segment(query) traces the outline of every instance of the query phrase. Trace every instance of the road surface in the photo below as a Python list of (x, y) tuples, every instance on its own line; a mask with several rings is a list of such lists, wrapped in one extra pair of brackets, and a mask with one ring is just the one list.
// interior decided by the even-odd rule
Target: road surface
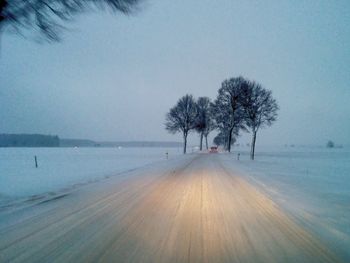
[(198, 154), (167, 161), (160, 165), (139, 170), (123, 180), (106, 179), (102, 182), (42, 201), (34, 203), (27, 208), (2, 214), (0, 229), (0, 262), (212, 262), (339, 262), (335, 255), (317, 239), (287, 216), (273, 201), (238, 175), (230, 173), (220, 161), (219, 154)]

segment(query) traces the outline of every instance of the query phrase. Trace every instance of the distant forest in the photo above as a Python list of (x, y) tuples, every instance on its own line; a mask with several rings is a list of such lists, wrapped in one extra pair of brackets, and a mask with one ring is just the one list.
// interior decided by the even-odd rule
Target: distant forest
[(178, 142), (154, 141), (131, 141), (109, 142), (96, 142), (91, 140), (77, 139), (61, 139), (57, 136), (36, 134), (0, 134), (0, 147), (171, 147), (181, 147), (182, 144)]
[(45, 135), (37, 134), (0, 134), (0, 147), (59, 147), (60, 145), (60, 140), (58, 136)]
[(90, 140), (74, 139), (60, 139), (60, 147), (170, 147), (168, 148), (177, 147), (181, 147), (182, 143), (178, 142), (156, 141), (107, 141), (99, 142)]

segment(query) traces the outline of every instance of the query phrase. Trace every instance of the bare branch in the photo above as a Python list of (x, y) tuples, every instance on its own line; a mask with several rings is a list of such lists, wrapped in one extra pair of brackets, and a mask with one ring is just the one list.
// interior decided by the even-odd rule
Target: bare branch
[(73, 20), (74, 17), (88, 10), (94, 10), (98, 9), (103, 10), (108, 9), (114, 12), (120, 12), (125, 14), (129, 14), (136, 10), (137, 6), (143, 0), (0, 0), (0, 28), (6, 26), (18, 32), (33, 30), (36, 31), (48, 41), (59, 41), (62, 32), (65, 28), (62, 22)]

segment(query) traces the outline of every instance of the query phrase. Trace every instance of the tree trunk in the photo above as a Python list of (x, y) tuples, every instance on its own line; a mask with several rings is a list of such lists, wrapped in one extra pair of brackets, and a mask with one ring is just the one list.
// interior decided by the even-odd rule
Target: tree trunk
[(231, 152), (231, 148), (232, 134), (233, 129), (230, 129), (228, 139), (228, 145), (227, 146), (228, 152)]
[(206, 146), (207, 151), (208, 149), (208, 135), (206, 135), (205, 138)]
[(187, 132), (184, 132), (183, 135), (184, 139), (184, 143), (183, 154), (186, 154), (187, 146)]
[(253, 160), (254, 160), (255, 154), (255, 149), (256, 137), (256, 133), (258, 132), (254, 131), (253, 132), (251, 147), (250, 159)]
[(203, 132), (201, 132), (200, 137), (200, 151), (202, 151), (203, 139)]

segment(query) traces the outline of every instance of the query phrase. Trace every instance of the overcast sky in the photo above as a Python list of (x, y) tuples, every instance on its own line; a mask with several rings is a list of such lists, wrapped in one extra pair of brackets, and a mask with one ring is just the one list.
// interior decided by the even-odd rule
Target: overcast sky
[[(87, 138), (97, 140), (182, 140), (181, 135), (169, 135), (164, 128), (165, 113), (185, 93), (214, 98), (223, 79), (240, 75), (259, 82), (266, 88), (271, 89), (280, 106), (278, 121), (271, 127), (258, 133), (258, 144), (325, 144), (330, 138), (337, 143), (350, 144), (350, 1), (289, 1), (175, 0), (148, 0), (137, 14), (127, 17), (120, 14), (116, 16), (104, 13), (84, 15), (68, 25), (71, 30), (65, 33), (63, 42), (54, 44), (39, 44), (16, 35), (6, 34), (1, 36), (0, 75), (0, 133), (32, 133), (55, 134), (68, 138)], [(248, 142), (249, 136), (245, 135), (239, 140)], [(191, 136), (191, 143), (196, 143), (197, 136)]]

